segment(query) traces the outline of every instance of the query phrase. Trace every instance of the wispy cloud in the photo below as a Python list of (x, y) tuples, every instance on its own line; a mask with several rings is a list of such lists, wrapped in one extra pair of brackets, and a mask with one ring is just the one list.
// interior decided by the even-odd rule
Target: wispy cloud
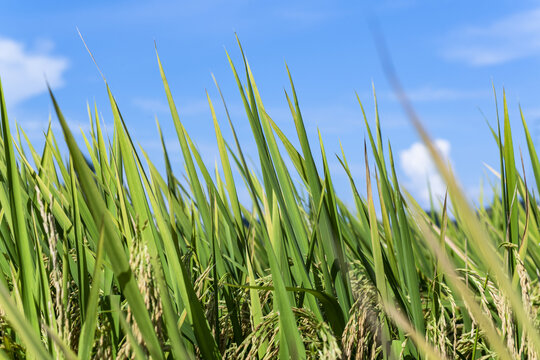
[(299, 22), (305, 25), (312, 24), (316, 24), (327, 20), (335, 16), (335, 14), (327, 9), (326, 10), (318, 9), (306, 9), (294, 8), (288, 7), (290, 8), (278, 10), (276, 14), (278, 16), (284, 20), (289, 21)]
[[(488, 90), (463, 89), (441, 86), (435, 86), (430, 84), (426, 84), (413, 88), (405, 89), (406, 94), (411, 101), (418, 102), (440, 102), (461, 100), (482, 98), (491, 95), (490, 91)], [(379, 100), (385, 100), (400, 101), (396, 95), (395, 92), (388, 90), (377, 91), (377, 96)], [(363, 94), (365, 95), (361, 98), (368, 98), (370, 95)]]
[[(181, 116), (193, 116), (206, 114), (210, 114), (210, 109), (207, 101), (196, 99), (177, 99), (175, 100), (178, 111)], [(168, 103), (164, 100), (157, 98), (136, 97), (132, 99), (132, 104), (139, 109), (145, 112), (155, 114), (160, 114), (169, 113), (170, 109)]]
[(536, 120), (540, 118), (540, 107), (525, 107), (522, 109), (525, 119), (528, 120)]
[(459, 61), (472, 65), (478, 66), (502, 64), (510, 61), (532, 56), (540, 55), (540, 7), (529, 11), (512, 14), (484, 26), (471, 26), (460, 29), (448, 35), (445, 47), (441, 54), (448, 59)]
[(406, 91), (407, 95), (411, 101), (420, 102), (447, 101), (461, 100), (465, 99), (480, 98), (490, 94), (489, 92), (481, 90), (466, 90), (447, 88), (441, 88), (433, 87), (429, 85)]
[(162, 113), (168, 112), (169, 108), (166, 102), (162, 100), (158, 99), (146, 98), (141, 97), (137, 97), (131, 100), (134, 106), (144, 111), (145, 112), (157, 114)]
[(360, 106), (352, 101), (350, 103), (320, 104), (309, 107), (305, 107), (302, 111), (303, 118), (309, 131), (314, 133), (318, 129), (325, 134), (338, 134), (336, 135), (349, 134), (352, 132), (359, 132), (363, 124), (363, 119)]
[(398, 11), (404, 9), (413, 7), (418, 4), (418, 0), (380, 0), (371, 4), (374, 8), (376, 10), (383, 13), (391, 11)]
[[(207, 101), (196, 99), (176, 99), (175, 101), (178, 112), (182, 117), (188, 116), (193, 116), (210, 115), (210, 108)], [(146, 113), (154, 115), (170, 114), (170, 110), (169, 105), (166, 100), (164, 100), (157, 98), (135, 97), (131, 101), (134, 106)]]
[[(400, 164), (403, 171), (408, 178), (406, 185), (412, 191), (423, 201), (427, 203), (429, 199), (429, 190), (435, 199), (439, 199), (443, 197), (446, 191), (446, 186), (442, 178), (438, 173), (434, 164), (425, 145), (420, 142), (416, 142), (406, 149), (400, 152)], [(434, 143), (444, 158), (449, 158), (451, 146), (450, 141), (443, 139), (437, 139)]]
[(60, 87), (65, 84), (64, 73), (68, 66), (68, 60), (63, 57), (51, 54), (52, 43), (48, 41), (37, 45), (35, 49), (31, 50), (27, 49), (23, 43), (4, 37), (0, 37), (0, 74), (5, 92), (6, 96), (6, 102), (11, 105), (15, 105), (23, 101), (46, 91), (46, 79), (52, 87)]

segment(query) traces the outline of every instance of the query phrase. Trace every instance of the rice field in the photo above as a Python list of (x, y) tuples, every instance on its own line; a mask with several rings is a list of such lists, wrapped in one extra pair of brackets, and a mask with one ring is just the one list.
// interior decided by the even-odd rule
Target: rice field
[[(157, 61), (182, 154), (168, 152), (158, 123), (166, 172), (159, 172), (145, 151), (135, 144), (113, 95), (106, 84), (114, 121), (113, 136), (105, 136), (97, 107), (87, 108), (91, 129), (80, 148), (63, 116), (61, 103), (49, 92), (62, 133), (56, 135), (49, 126), (43, 148), (36, 149), (19, 126), (12, 127), (1, 87), (0, 222), (0, 358), (37, 359), (391, 359), (537, 359), (540, 352), (539, 318), (540, 210), (536, 196), (540, 191), (540, 163), (524, 117), (521, 130), (529, 146), (523, 154), (515, 153), (506, 98), (499, 99), (500, 118), (491, 119), (494, 147), (500, 158), (492, 199), (474, 207), (410, 108), (411, 119), (449, 189), (445, 200), (427, 211), (398, 183), (391, 145), (383, 142), (378, 114), (373, 119), (363, 118), (368, 137), (364, 147), (367, 188), (358, 188), (344, 153), (337, 155), (351, 186), (353, 199), (340, 199), (334, 186), (324, 142), (310, 143), (292, 77), (286, 98), (298, 138), (289, 140), (268, 114), (247, 61), (236, 65), (227, 55), (245, 110), (245, 119), (217, 118), (214, 108), (227, 106), (223, 98), (208, 98), (220, 159), (215, 168), (208, 168), (181, 121), (159, 56)], [(248, 120), (251, 127), (261, 172), (249, 166), (233, 124)], [(247, 189), (251, 199), (249, 208), (239, 200), (239, 189)], [(170, 158), (182, 156), (184, 169), (173, 169)], [(531, 162), (533, 173), (525, 175), (523, 161)], [(233, 133), (233, 143), (224, 140), (224, 129)], [(59, 144), (66, 144), (70, 154), (61, 152)]]

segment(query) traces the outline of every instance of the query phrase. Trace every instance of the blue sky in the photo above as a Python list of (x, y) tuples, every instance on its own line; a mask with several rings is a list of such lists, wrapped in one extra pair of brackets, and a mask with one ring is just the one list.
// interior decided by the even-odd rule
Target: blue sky
[[(294, 128), (282, 89), (289, 89), (285, 61), (290, 67), (313, 146), (317, 146), (317, 128), (322, 133), (336, 185), (345, 198), (350, 194), (345, 174), (333, 154), (338, 153), (341, 140), (358, 185), (364, 187), (363, 142), (366, 135), (355, 92), (359, 95), (372, 122), (374, 118), (372, 82), (377, 92), (384, 138), (391, 140), (401, 182), (425, 204), (427, 200), (426, 179), (430, 180), (437, 195), (445, 190), (395, 97), (382, 71), (368, 19), (377, 19), (399, 76), (421, 118), (442, 151), (449, 156), (466, 191), (473, 197), (478, 197), (480, 180), (488, 173), (484, 163), (497, 168), (497, 151), (482, 113), (493, 123), (496, 119), (491, 83), (492, 79), (500, 95), (505, 86), (517, 145), (525, 150), (517, 105), (522, 106), (535, 142), (540, 141), (540, 1), (480, 1), (385, 1), (373, 2), (333, 1), (260, 2), (252, 1), (131, 1), (57, 2), (50, 3), (6, 2), (0, 15), (0, 71), (11, 117), (15, 118), (33, 141), (40, 142), (52, 109), (45, 87), (45, 74), (73, 128), (88, 129), (86, 102), (96, 102), (108, 125), (112, 122), (103, 82), (77, 34), (76, 27), (80, 29), (113, 91), (133, 136), (158, 164), (162, 164), (154, 116), (160, 119), (170, 152), (180, 154), (159, 74), (154, 49), (155, 39), (183, 121), (208, 163), (213, 164), (218, 154), (205, 89), (218, 106), (220, 101), (211, 77), (212, 72), (220, 83), (246, 151), (253, 154), (255, 147), (225, 53), (225, 48), (239, 66), (241, 58), (234, 34), (238, 32), (268, 112), (287, 134), (294, 136)], [(178, 156), (175, 163), (177, 174), (183, 170)], [(224, 128), (227, 121), (221, 109), (218, 114)]]

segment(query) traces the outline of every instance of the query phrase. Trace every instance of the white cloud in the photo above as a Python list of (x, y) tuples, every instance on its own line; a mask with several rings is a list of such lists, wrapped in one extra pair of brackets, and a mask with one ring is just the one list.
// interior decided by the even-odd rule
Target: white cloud
[(4, 37), (0, 37), (0, 76), (4, 90), (7, 104), (14, 105), (27, 99), (42, 93), (47, 90), (45, 78), (52, 87), (60, 87), (64, 85), (63, 75), (68, 66), (68, 61), (65, 57), (49, 54), (53, 43), (49, 42), (40, 42), (33, 51), (27, 49), (23, 43), (10, 39)]
[(449, 59), (461, 61), (473, 65), (479, 66), (500, 64), (514, 60), (540, 54), (540, 7), (526, 12), (515, 13), (484, 26), (473, 26), (464, 28), (449, 35), (448, 42), (443, 52), (444, 56)]
[[(419, 142), (416, 142), (406, 149), (400, 152), (400, 164), (408, 179), (407, 185), (421, 200), (425, 202), (429, 201), (429, 187), (435, 199), (444, 197), (446, 190), (446, 186), (443, 180), (437, 171), (435, 166), (425, 145)], [(449, 141), (442, 139), (438, 139), (433, 142), (441, 154), (444, 158), (448, 159), (450, 153), (451, 145)]]

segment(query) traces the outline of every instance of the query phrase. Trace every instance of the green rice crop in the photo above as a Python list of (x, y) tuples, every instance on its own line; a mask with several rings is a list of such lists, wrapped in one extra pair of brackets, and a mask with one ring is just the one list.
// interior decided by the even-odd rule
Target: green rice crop
[[(36, 149), (19, 126), (12, 132), (1, 86), (0, 219), (0, 358), (262, 359), (537, 359), (540, 352), (539, 318), (540, 208), (534, 194), (540, 192), (540, 164), (523, 115), (522, 122), (533, 174), (524, 177), (523, 158), (516, 159), (505, 96), (502, 100), (503, 115), (492, 122), (493, 146), (501, 158), (490, 204), (473, 206), (410, 108), (411, 119), (449, 188), (441, 208), (425, 212), (398, 182), (391, 145), (383, 143), (378, 112), (373, 122), (363, 114), (368, 137), (364, 147), (367, 189), (358, 189), (344, 153), (337, 155), (352, 189), (353, 201), (343, 201), (336, 192), (321, 136), (318, 144), (310, 144), (292, 78), (286, 98), (298, 139), (288, 139), (266, 111), (244, 52), (241, 69), (227, 56), (256, 144), (261, 176), (248, 163), (228, 111), (225, 119), (217, 119), (215, 99), (208, 98), (220, 159), (215, 169), (207, 168), (198, 149), (182, 123), (158, 56), (158, 64), (182, 154), (169, 154), (159, 126), (166, 173), (159, 172), (144, 150), (135, 145), (110, 88), (106, 85), (114, 120), (113, 137), (105, 137), (97, 108), (88, 108), (91, 130), (84, 138), (91, 169), (73, 135), (53, 93), (49, 93), (64, 137), (60, 140), (49, 126), (42, 149)], [(239, 189), (248, 189), (252, 208), (239, 201)], [(172, 169), (170, 156), (182, 157), (185, 169)], [(221, 126), (229, 127), (235, 142), (226, 142)], [(67, 144), (69, 159), (60, 151), (59, 142)]]

